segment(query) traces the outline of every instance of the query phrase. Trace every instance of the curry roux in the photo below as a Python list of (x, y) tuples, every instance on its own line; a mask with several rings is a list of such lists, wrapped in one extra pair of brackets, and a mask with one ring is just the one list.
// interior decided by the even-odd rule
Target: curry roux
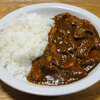
[(77, 17), (72, 15), (68, 13), (63, 13), (65, 14), (60, 14), (56, 16), (55, 15), (54, 21), (55, 19), (55, 25), (51, 30), (51, 31), (48, 36), (48, 43), (42, 56), (38, 58), (32, 62), (32, 68), (30, 72), (27, 77), (27, 79), (28, 81), (36, 84), (49, 85), (62, 85), (74, 82), (75, 81), (79, 80), (87, 76), (89, 72), (99, 64), (100, 60), (100, 39), (98, 34), (95, 28), (89, 21), (82, 19), (77, 18)]

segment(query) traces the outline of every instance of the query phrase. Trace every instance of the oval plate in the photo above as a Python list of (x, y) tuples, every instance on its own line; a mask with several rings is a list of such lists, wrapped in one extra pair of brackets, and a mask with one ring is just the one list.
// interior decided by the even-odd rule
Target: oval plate
[[(100, 63), (88, 76), (78, 81), (67, 85), (57, 86), (44, 86), (40, 85), (32, 84), (28, 82), (23, 80), (19, 80), (15, 78), (11, 75), (7, 73), (5, 69), (1, 66), (0, 67), (0, 79), (7, 84), (12, 87), (16, 89), (27, 93), (39, 95), (52, 96), (62, 95), (69, 94), (80, 91), (87, 88), (92, 85), (99, 81), (100, 79)], [(89, 20), (96, 28), (100, 36), (100, 21), (98, 17), (87, 11), (78, 7), (73, 6), (71, 5), (56, 3), (44, 3), (42, 4), (38, 4), (32, 5), (18, 9), (18, 10), (12, 12), (6, 16), (4, 17), (0, 20), (0, 26), (4, 24), (13, 18), (21, 17), (20, 16), (23, 12), (27, 14), (34, 13), (41, 14), (39, 15), (50, 17), (54, 16), (61, 13), (68, 12), (80, 18), (83, 18)]]

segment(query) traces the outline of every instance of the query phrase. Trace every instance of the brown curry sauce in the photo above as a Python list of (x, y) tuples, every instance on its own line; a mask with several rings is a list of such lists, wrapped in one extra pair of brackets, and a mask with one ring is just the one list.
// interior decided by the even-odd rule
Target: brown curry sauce
[(88, 73), (98, 65), (100, 61), (100, 39), (98, 34), (95, 28), (89, 21), (82, 19), (77, 18), (77, 17), (72, 15), (68, 13), (63, 13), (65, 14), (60, 14), (56, 16), (55, 15), (54, 21), (55, 19), (55, 27), (52, 28), (51, 31), (48, 36), (48, 43), (42, 56), (38, 58), (32, 62), (32, 68), (30, 72), (27, 77), (27, 79), (28, 81), (36, 84), (49, 85), (62, 85), (74, 82), (83, 78), (88, 75)]

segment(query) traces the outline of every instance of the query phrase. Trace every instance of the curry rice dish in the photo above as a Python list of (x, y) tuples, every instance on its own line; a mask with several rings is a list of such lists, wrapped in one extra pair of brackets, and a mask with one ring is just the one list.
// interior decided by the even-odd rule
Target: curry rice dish
[(0, 27), (0, 65), (4, 67), (8, 72), (8, 73), (12, 74), (15, 78), (22, 79), (26, 78), (29, 82), (36, 84), (47, 85), (52, 86), (63, 85), (68, 84), (81, 79), (87, 76), (89, 73), (91, 71), (99, 64), (100, 60), (100, 38), (98, 33), (93, 25), (88, 21), (84, 19), (79, 19), (79, 18), (68, 13), (65, 13), (57, 15), (53, 18), (52, 19), (44, 17), (38, 14), (32, 13), (34, 14), (24, 14), (18, 18), (12, 20), (7, 23), (3, 26)]

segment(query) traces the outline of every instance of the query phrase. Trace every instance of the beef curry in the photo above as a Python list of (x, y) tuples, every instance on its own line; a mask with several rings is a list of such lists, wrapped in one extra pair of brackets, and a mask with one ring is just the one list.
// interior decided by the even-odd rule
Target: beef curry
[(48, 43), (42, 56), (38, 58), (32, 62), (32, 68), (30, 72), (27, 77), (27, 80), (31, 82), (36, 84), (49, 85), (62, 85), (70, 83), (81, 79), (88, 75), (88, 73), (98, 65), (100, 61), (100, 39), (98, 33), (95, 28), (89, 21), (82, 19), (77, 18), (77, 17), (72, 15), (68, 13), (63, 13), (65, 14), (60, 14), (54, 17), (55, 22), (55, 26), (51, 29), (51, 31), (48, 36)]

